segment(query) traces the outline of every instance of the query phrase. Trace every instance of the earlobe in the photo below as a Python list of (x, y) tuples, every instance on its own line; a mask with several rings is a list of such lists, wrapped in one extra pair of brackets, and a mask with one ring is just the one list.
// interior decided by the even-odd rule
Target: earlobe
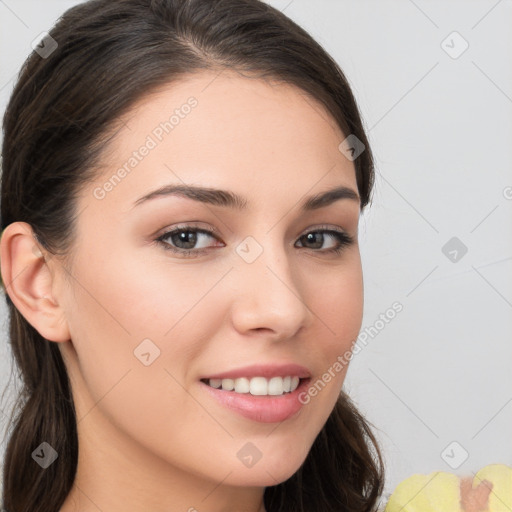
[(47, 261), (37, 242), (32, 229), (28, 223), (22, 222), (14, 222), (4, 229), (0, 242), (0, 269), (5, 290), (16, 307), (29, 323), (46, 339), (57, 342), (67, 341), (71, 338), (63, 310), (52, 293), (54, 277), (51, 272)]

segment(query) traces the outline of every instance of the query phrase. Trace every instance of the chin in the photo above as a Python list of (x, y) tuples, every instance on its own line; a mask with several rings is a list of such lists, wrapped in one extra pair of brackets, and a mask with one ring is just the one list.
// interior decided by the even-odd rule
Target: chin
[(292, 477), (301, 465), (293, 467), (290, 466), (285, 468), (264, 467), (262, 466), (258, 471), (254, 468), (248, 469), (244, 471), (240, 470), (236, 475), (231, 475), (230, 484), (232, 485), (244, 487), (269, 487), (278, 485)]
[(252, 467), (247, 467), (243, 466), (235, 471), (231, 476), (230, 480), (232, 485), (249, 486), (266, 487), (278, 485), (292, 477), (299, 469), (309, 453), (305, 452), (301, 458), (300, 451), (290, 455), (294, 452), (289, 451), (285, 454), (278, 452), (268, 456), (263, 455), (261, 459), (255, 463)]

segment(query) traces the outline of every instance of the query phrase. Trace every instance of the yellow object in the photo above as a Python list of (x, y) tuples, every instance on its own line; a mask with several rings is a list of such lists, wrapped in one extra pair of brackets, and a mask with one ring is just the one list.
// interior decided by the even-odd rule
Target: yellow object
[[(446, 472), (433, 472), (426, 475), (416, 474), (399, 483), (389, 499), (384, 512), (512, 512), (512, 468), (502, 464), (491, 464), (478, 471), (473, 479), (472, 486), (473, 491), (466, 486), (463, 494), (464, 504), (461, 503), (461, 480), (457, 475)], [(483, 495), (488, 497), (488, 506), (481, 505)], [(484, 479), (492, 484), (490, 492)], [(472, 495), (474, 490), (480, 486), (480, 490)], [(487, 499), (485, 497), (483, 502), (487, 504)]]
[(445, 472), (434, 472), (427, 475), (416, 474), (399, 483), (391, 496), (385, 509), (385, 512), (461, 512), (460, 503), (459, 487), (460, 483), (459, 477), (453, 474)]
[(473, 489), (477, 486), (479, 482), (485, 479), (492, 483), (493, 487), (489, 496), (489, 512), (512, 512), (512, 468), (502, 464), (492, 464), (484, 467), (477, 472), (473, 481)]

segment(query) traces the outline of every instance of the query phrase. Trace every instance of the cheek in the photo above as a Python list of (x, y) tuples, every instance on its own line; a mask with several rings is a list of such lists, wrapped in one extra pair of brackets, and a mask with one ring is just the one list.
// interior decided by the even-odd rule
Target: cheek
[(68, 302), (71, 335), (85, 379), (95, 397), (99, 397), (130, 368), (145, 367), (143, 363), (151, 361), (151, 366), (171, 369), (176, 378), (181, 382), (187, 380), (187, 371), (205, 343), (218, 328), (223, 315), (218, 313), (223, 306), (222, 297), (216, 286), (228, 270), (229, 266), (183, 265), (171, 264), (167, 261), (149, 262), (143, 258), (135, 258), (109, 250), (109, 258), (95, 256), (92, 249), (75, 264), (74, 279), (77, 285)]
[[(161, 453), (170, 460), (186, 462), (199, 437), (208, 440), (207, 431), (223, 434), (219, 426), (190, 395), (183, 385), (190, 381), (189, 372), (194, 370), (194, 362), (207, 341), (218, 330), (222, 315), (218, 314), (221, 296), (214, 286), (227, 270), (219, 269), (202, 272), (189, 266), (188, 272), (175, 271), (176, 266), (150, 266), (146, 262), (111, 253), (109, 261), (89, 258), (86, 265), (82, 263), (76, 265), (75, 282), (79, 283), (69, 301), (72, 340), (77, 354), (76, 381), (77, 416), (83, 418), (84, 426), (105, 416), (109, 421), (101, 423), (107, 432), (114, 427), (142, 444), (151, 451)], [(174, 440), (170, 443), (171, 432)]]
[(313, 311), (315, 312), (318, 322), (323, 325), (329, 335), (326, 340), (325, 352), (332, 354), (332, 350), (338, 350), (349, 346), (358, 336), (362, 320), (364, 296), (361, 264), (358, 252), (354, 251), (346, 260), (344, 265), (340, 265), (337, 269), (327, 269), (322, 272), (315, 272), (315, 279), (309, 279), (308, 283), (309, 289), (306, 295)]
[(131, 258), (127, 255), (112, 253), (107, 261), (88, 257), (87, 265), (81, 264), (78, 280), (83, 285), (78, 287), (80, 308), (76, 308), (76, 320), (82, 322), (85, 317), (94, 318), (94, 323), (89, 325), (104, 332), (107, 328), (111, 336), (114, 331), (125, 338), (129, 337), (134, 343), (139, 339), (153, 336), (158, 339), (169, 337), (181, 323), (186, 322), (216, 283), (228, 269), (203, 265), (179, 265), (164, 261), (150, 262), (141, 258)]
[(302, 299), (311, 313), (312, 322), (297, 341), (303, 360), (311, 362), (315, 370), (315, 374), (304, 396), (304, 402), (311, 413), (308, 417), (313, 430), (319, 429), (332, 410), (343, 384), (350, 360), (347, 356), (360, 331), (363, 311), (363, 284), (361, 264), (357, 248), (347, 253), (339, 264), (335, 265), (301, 265), (300, 274), (296, 275), (296, 282), (300, 283), (300, 291)]
[(312, 381), (304, 399), (308, 401), (315, 402), (315, 406), (322, 410), (322, 421), (326, 420), (336, 401), (346, 375), (350, 361), (352, 357), (351, 350), (360, 332), (362, 320), (364, 299), (362, 274), (360, 260), (355, 254), (353, 259), (336, 272), (331, 272), (329, 276), (317, 275), (316, 293), (310, 293), (311, 308), (316, 314), (318, 322), (318, 327), (315, 332), (323, 332), (326, 336), (319, 336), (317, 340), (313, 332), (312, 338), (316, 339), (315, 346), (310, 346), (310, 350), (314, 349), (316, 353), (321, 353), (321, 365), (316, 380)]

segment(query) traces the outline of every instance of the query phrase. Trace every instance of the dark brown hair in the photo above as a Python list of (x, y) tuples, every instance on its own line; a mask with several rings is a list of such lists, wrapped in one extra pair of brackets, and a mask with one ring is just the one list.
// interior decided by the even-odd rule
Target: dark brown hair
[[(44, 57), (33, 51), (24, 64), (4, 115), (3, 166), (1, 190), (1, 229), (16, 221), (29, 222), (41, 246), (51, 254), (66, 255), (72, 246), (76, 215), (76, 198), (81, 186), (97, 176), (102, 150), (120, 117), (144, 95), (197, 71), (229, 69), (291, 84), (323, 104), (346, 136), (353, 133), (366, 147), (354, 162), (362, 209), (369, 203), (374, 177), (373, 159), (357, 106), (347, 80), (337, 64), (309, 34), (276, 9), (258, 0), (92, 0), (69, 9), (49, 32), (59, 47)], [(78, 443), (76, 417), (68, 375), (57, 344), (45, 339), (25, 320), (6, 293), (10, 317), (10, 345), (23, 385), (12, 412), (4, 465), (2, 508), (9, 512), (58, 512), (70, 491), (77, 471)], [(335, 407), (302, 465), (289, 480), (265, 489), (264, 503), (268, 512), (368, 512), (376, 510), (383, 487), (384, 467), (378, 445), (369, 425), (343, 390)], [(44, 439), (59, 453), (56, 461), (44, 470), (32, 460), (31, 453)]]

